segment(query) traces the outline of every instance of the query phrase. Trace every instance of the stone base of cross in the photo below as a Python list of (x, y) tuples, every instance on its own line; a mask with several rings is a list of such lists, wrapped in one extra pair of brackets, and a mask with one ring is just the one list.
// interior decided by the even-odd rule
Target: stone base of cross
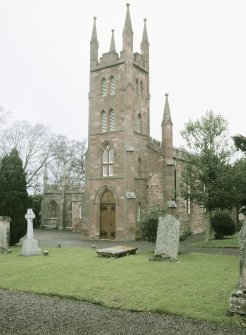
[(28, 209), (26, 215), (25, 214), (25, 218), (27, 221), (27, 238), (23, 241), (21, 253), (22, 256), (34, 256), (41, 255), (41, 250), (39, 247), (38, 242), (37, 240), (33, 238), (33, 219), (35, 218), (35, 214), (33, 213), (32, 209)]

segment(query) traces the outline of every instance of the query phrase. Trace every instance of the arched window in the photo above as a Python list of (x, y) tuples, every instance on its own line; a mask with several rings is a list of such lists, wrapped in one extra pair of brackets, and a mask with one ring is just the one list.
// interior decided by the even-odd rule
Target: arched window
[(141, 177), (142, 169), (142, 161), (140, 157), (138, 157), (138, 177)]
[(140, 84), (140, 96), (142, 99), (143, 95), (143, 81), (141, 81)]
[(110, 131), (115, 130), (115, 114), (113, 110), (111, 109), (109, 113), (109, 129)]
[(68, 220), (71, 221), (72, 221), (72, 202), (71, 202), (68, 207)]
[(104, 148), (103, 153), (103, 176), (105, 177), (109, 176), (113, 176), (113, 158), (114, 152), (110, 145), (108, 145)]
[(114, 95), (115, 93), (115, 79), (112, 75), (110, 78), (110, 95)]
[(108, 131), (107, 130), (107, 116), (105, 111), (102, 111), (101, 114), (101, 128), (102, 132)]
[(140, 80), (136, 79), (136, 95), (139, 95), (139, 81)]
[(141, 132), (141, 128), (142, 124), (140, 123), (142, 123), (141, 120), (142, 122), (141, 118), (141, 114), (139, 113), (137, 117), (137, 132)]
[(49, 208), (48, 211), (49, 213), (49, 217), (53, 218), (57, 217), (57, 205), (56, 201), (52, 199), (49, 204)]
[(137, 212), (137, 221), (139, 224), (141, 217), (141, 203), (138, 203)]
[(102, 96), (106, 96), (107, 94), (107, 82), (105, 78), (103, 78), (101, 82), (101, 94)]
[(79, 219), (82, 219), (82, 206), (83, 205), (79, 204), (78, 209), (78, 215)]

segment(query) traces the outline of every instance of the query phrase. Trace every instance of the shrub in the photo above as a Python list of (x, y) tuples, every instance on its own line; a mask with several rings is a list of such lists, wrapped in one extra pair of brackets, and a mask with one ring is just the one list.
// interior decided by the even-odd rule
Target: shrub
[(165, 209), (161, 208), (158, 206), (147, 207), (146, 209), (141, 216), (140, 222), (140, 226), (142, 233), (143, 237), (147, 239), (147, 240), (151, 242), (155, 242), (157, 233), (158, 221), (159, 217), (162, 217), (166, 215), (166, 213)]
[(29, 196), (30, 203), (30, 207), (32, 208), (35, 215), (35, 219), (33, 221), (33, 227), (37, 228), (40, 227), (41, 223), (41, 203), (43, 199), (43, 195), (41, 194), (35, 194), (37, 195), (33, 195)]
[(229, 236), (234, 235), (236, 230), (236, 226), (233, 220), (228, 213), (218, 212), (220, 213), (216, 213), (211, 220), (211, 225), (213, 229), (215, 232), (215, 239), (223, 239), (224, 236)]
[(180, 223), (180, 232), (179, 241), (183, 241), (185, 240), (193, 234), (191, 228), (190, 223), (187, 221), (180, 221), (181, 225)]

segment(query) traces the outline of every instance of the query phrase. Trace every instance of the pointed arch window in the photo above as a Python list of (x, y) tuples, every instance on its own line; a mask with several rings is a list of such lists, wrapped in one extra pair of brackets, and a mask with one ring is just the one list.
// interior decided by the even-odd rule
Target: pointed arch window
[(113, 110), (111, 109), (109, 113), (109, 129), (110, 131), (115, 130), (115, 114)]
[(141, 217), (141, 204), (139, 201), (137, 209), (137, 221), (139, 224)]
[(108, 177), (113, 176), (113, 160), (114, 152), (113, 148), (110, 147), (110, 145), (108, 145), (104, 148), (103, 153), (103, 175), (104, 177)]
[(48, 208), (49, 216), (49, 217), (53, 218), (57, 217), (58, 209), (58, 207), (56, 201), (52, 199), (49, 204), (49, 210)]
[(72, 219), (72, 202), (71, 202), (68, 208), (68, 219), (71, 223)]
[(110, 95), (114, 95), (115, 93), (115, 84), (116, 86), (115, 82), (115, 79), (112, 75), (110, 78)]
[(137, 117), (137, 132), (141, 132), (142, 122), (142, 118), (140, 112)]
[(140, 96), (142, 99), (143, 95), (143, 81), (140, 81)]
[(140, 80), (136, 79), (136, 94), (139, 95), (139, 81)]
[(141, 177), (142, 169), (142, 162), (141, 157), (138, 157), (138, 177)]
[(105, 111), (102, 111), (101, 114), (101, 128), (102, 132), (105, 132), (107, 129), (107, 116)]
[(101, 82), (101, 94), (102, 96), (106, 96), (107, 94), (107, 82), (105, 78), (103, 78)]
[(78, 215), (79, 219), (82, 219), (82, 206), (83, 205), (79, 204), (78, 211)]

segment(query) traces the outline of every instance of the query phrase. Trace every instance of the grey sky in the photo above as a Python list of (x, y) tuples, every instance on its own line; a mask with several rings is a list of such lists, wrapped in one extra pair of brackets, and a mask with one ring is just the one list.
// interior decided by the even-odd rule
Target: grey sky
[[(127, 1), (119, 0), (0, 0), (0, 106), (12, 112), (14, 119), (26, 120), (32, 123), (42, 123), (57, 133), (63, 134), (72, 139), (80, 140), (87, 137), (88, 92), (89, 88), (89, 45), (93, 22), (93, 16), (97, 16), (97, 28), (99, 43), (99, 54), (107, 52), (110, 44), (111, 29), (115, 29), (115, 38), (117, 53), (122, 49), (122, 33), (125, 17)], [(151, 136), (160, 139), (165, 93), (168, 92), (171, 112), (174, 126), (174, 146), (183, 144), (179, 134), (188, 120), (196, 120), (208, 110), (222, 115), (229, 123), (230, 135), (240, 133), (245, 135), (246, 123), (246, 46), (245, 42), (246, 22), (246, 0), (131, 0), (130, 10), (134, 35), (134, 51), (139, 51), (143, 28), (143, 19), (147, 17), (147, 26), (150, 48)]]

